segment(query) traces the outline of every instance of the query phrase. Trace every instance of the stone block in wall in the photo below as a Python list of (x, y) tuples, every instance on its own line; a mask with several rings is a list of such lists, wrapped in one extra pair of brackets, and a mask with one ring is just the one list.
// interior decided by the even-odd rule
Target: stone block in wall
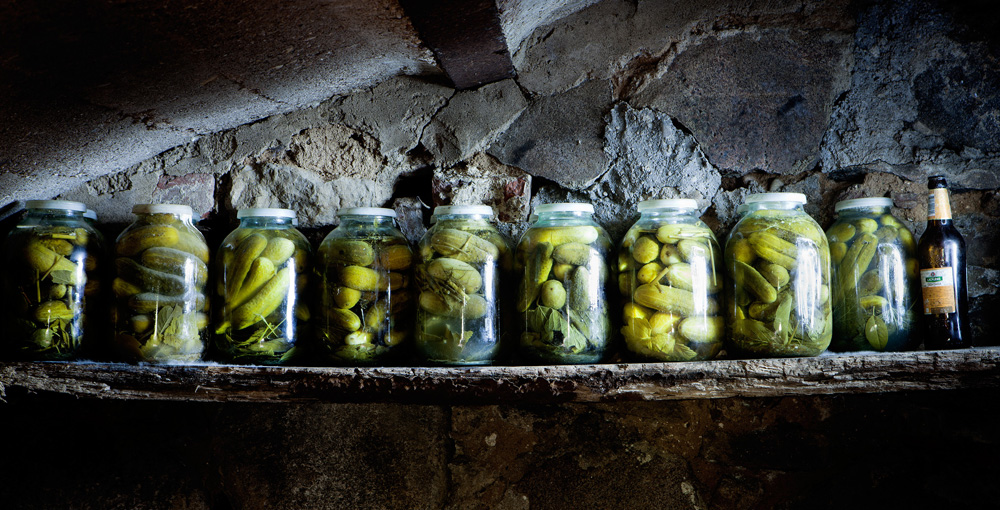
[(848, 33), (822, 30), (802, 31), (784, 30), (746, 31), (724, 35), (715, 35), (691, 42), (654, 79), (650, 79), (642, 90), (627, 100), (636, 107), (650, 107), (670, 114), (694, 134), (711, 162), (718, 168), (742, 174), (758, 169), (771, 173), (794, 174), (813, 168), (817, 161), (821, 142), (826, 132), (834, 100), (849, 87), (851, 38)]
[(594, 80), (563, 93), (538, 99), (531, 103), (510, 127), (487, 151), (506, 165), (517, 166), (532, 175), (548, 179), (570, 189), (583, 189), (591, 184), (606, 171), (608, 162), (604, 149), (604, 116), (611, 104), (610, 84), (606, 81)]
[[(97, 213), (100, 223), (130, 223), (134, 217), (131, 211), (134, 204), (153, 202), (153, 195), (163, 175), (160, 166), (144, 162), (128, 170), (96, 178), (56, 197), (60, 199), (79, 201), (86, 204)], [(214, 196), (211, 202), (214, 206)]]
[(412, 76), (400, 76), (385, 81), (373, 87), (334, 100), (320, 108), (328, 122), (344, 124), (378, 139), (381, 153), (390, 161), (403, 162), (406, 154), (420, 143), (421, 135), (437, 112), (448, 103), (455, 92), (452, 88)]
[(434, 158), (436, 163), (442, 166), (451, 166), (485, 148), (517, 118), (528, 104), (517, 83), (512, 79), (507, 79), (471, 90), (457, 92), (433, 118), (424, 130), (421, 142)]
[(978, 6), (915, 0), (867, 5), (859, 12), (855, 43), (856, 47), (851, 88), (836, 105), (822, 152), (824, 170), (854, 169), (892, 173), (913, 181), (923, 181), (927, 175), (944, 174), (955, 189), (994, 189), (1000, 186), (1000, 67), (988, 35), (970, 29), (970, 21), (981, 16)]
[(286, 207), (298, 211), (300, 224), (305, 227), (335, 223), (337, 210), (343, 207), (366, 206), (380, 206), (391, 198), (393, 184), (401, 171), (398, 167), (389, 166), (379, 152), (377, 140), (344, 126), (334, 125), (307, 129), (292, 138), (287, 151), (268, 151), (250, 160), (230, 173), (230, 185), (225, 199), (229, 208), (233, 210), (252, 207)]
[(434, 205), (470, 205), (483, 204), (492, 206), (501, 222), (527, 221), (530, 211), (531, 185), (531, 176), (517, 168), (503, 164), (485, 153), (479, 153), (466, 162), (451, 168), (435, 170), (431, 183)]
[(203, 218), (215, 209), (215, 195), (216, 183), (214, 174), (192, 173), (179, 176), (162, 175), (158, 180), (157, 184), (152, 193), (151, 199), (152, 203), (161, 203), (182, 204), (191, 206), (196, 218)]

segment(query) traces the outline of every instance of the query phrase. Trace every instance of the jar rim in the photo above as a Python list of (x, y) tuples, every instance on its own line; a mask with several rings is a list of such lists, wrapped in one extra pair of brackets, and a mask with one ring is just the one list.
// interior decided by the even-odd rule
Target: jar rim
[(29, 200), (25, 202), (25, 207), (28, 209), (44, 209), (61, 210), (81, 212), (86, 212), (87, 206), (82, 202), (62, 200)]
[(132, 214), (174, 214), (183, 217), (193, 217), (193, 210), (189, 205), (175, 204), (135, 204), (132, 209)]
[(280, 208), (247, 208), (238, 210), (237, 215), (237, 219), (241, 219), (247, 217), (261, 217), (284, 218), (289, 218), (293, 219), (297, 216), (295, 210)]
[(794, 192), (768, 192), (764, 193), (756, 193), (748, 195), (744, 200), (744, 203), (773, 202), (794, 202), (802, 204), (807, 203), (807, 199), (806, 194)]
[(346, 208), (340, 209), (337, 213), (337, 217), (352, 216), (378, 216), (396, 218), (397, 214), (394, 209), (370, 207), (352, 207), (350, 208)]
[(892, 198), (884, 197), (870, 197), (868, 198), (862, 198), (845, 200), (839, 201), (835, 204), (834, 211), (838, 212), (845, 209), (849, 209), (869, 207), (893, 207), (893, 202)]
[(638, 212), (661, 209), (697, 209), (698, 207), (697, 200), (691, 199), (677, 198), (679, 199), (655, 199), (645, 200), (638, 203), (637, 208)]
[(436, 206), (433, 211), (433, 216), (444, 215), (479, 215), (492, 217), (495, 214), (492, 206), (486, 205), (448, 205), (444, 206)]
[(594, 214), (594, 208), (592, 204), (586, 203), (550, 203), (546, 204), (540, 204), (534, 208), (536, 214), (555, 212), (581, 212), (590, 214)]

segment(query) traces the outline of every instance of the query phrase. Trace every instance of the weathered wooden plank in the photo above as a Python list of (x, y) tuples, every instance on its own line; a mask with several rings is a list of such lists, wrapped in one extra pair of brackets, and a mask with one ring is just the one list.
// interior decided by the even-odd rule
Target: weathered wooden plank
[(981, 348), (956, 351), (931, 351), (907, 353), (841, 355), (812, 358), (760, 360), (734, 360), (665, 364), (449, 368), (394, 367), (390, 368), (253, 367), (222, 365), (180, 366), (140, 366), (99, 363), (0, 363), (0, 396), (12, 391), (42, 394), (62, 394), (85, 398), (137, 400), (284, 402), (395, 402), (418, 403), (593, 402), (632, 400), (662, 400), (838, 394), (967, 389), (1000, 387), (1000, 348)]
[(514, 76), (515, 72), (499, 19), (499, 13), (494, 0), (402, 0), (401, 4), (426, 45), (433, 51), (439, 64), (460, 91)]

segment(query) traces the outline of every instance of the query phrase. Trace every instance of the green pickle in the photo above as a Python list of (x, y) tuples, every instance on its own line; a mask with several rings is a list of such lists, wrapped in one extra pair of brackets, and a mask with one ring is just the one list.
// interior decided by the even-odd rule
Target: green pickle
[(417, 299), (411, 290), (413, 254), (402, 234), (395, 225), (395, 213), (392, 209), (370, 208), (351, 208), (338, 211), (342, 222), (321, 242), (314, 271), (319, 299), (319, 312), (313, 327), (314, 350), (320, 361), (337, 365), (374, 365), (400, 358), (408, 347), (412, 321), (412, 308)]
[(78, 202), (50, 200), (33, 200), (26, 203), (27, 212), (22, 220), (9, 234), (4, 248), (3, 316), (9, 328), (0, 342), (0, 350), (5, 358), (35, 360), (67, 360), (77, 358), (88, 345), (98, 323), (103, 271), (105, 263), (99, 233), (83, 218), (87, 206)]
[(610, 325), (607, 297), (607, 287), (610, 274), (607, 265), (611, 244), (607, 234), (592, 218), (593, 208), (590, 204), (544, 204), (535, 209), (538, 217), (518, 243), (514, 272), (521, 277), (516, 308), (524, 317), (519, 347), (520, 356), (527, 362), (578, 364), (599, 362), (605, 358), (610, 334)]
[(685, 361), (714, 359), (722, 349), (725, 330), (720, 303), (723, 284), (720, 248), (712, 232), (697, 216), (697, 204), (694, 200), (677, 199), (673, 200), (648, 200), (639, 204), (640, 219), (627, 233), (619, 251), (619, 281), (625, 281), (622, 290), (622, 326), (620, 331), (630, 354), (639, 361)]
[[(741, 208), (746, 211), (731, 232), (726, 243), (724, 262), (731, 278), (726, 288), (727, 328), (730, 354), (747, 357), (772, 357), (817, 356), (829, 347), (833, 332), (830, 259), (831, 254), (827, 237), (817, 223), (803, 211), (806, 196), (796, 193), (764, 193), (749, 196)], [(853, 234), (845, 231), (838, 234), (845, 237)]]
[(832, 284), (834, 329), (831, 351), (900, 351), (915, 348), (912, 329), (918, 319), (914, 296), (918, 295), (918, 280), (911, 270), (916, 264), (912, 233), (891, 214), (892, 198), (863, 198), (838, 202), (835, 206), (838, 218), (826, 233), (830, 242), (842, 245), (837, 256), (833, 257), (833, 277)]
[(416, 333), (415, 344), (418, 357), (423, 362), (446, 365), (482, 365), (494, 363), (501, 353), (500, 330), (498, 311), (501, 270), (510, 268), (510, 250), (504, 238), (489, 222), (494, 212), (490, 206), (443, 206), (435, 208), (433, 224), (420, 242), (420, 257), (414, 270), (419, 293), (416, 315)]
[(223, 242), (218, 251), (216, 295), (218, 302), (214, 330), (216, 355), (226, 362), (271, 365), (288, 364), (295, 360), (299, 352), (298, 342), (311, 317), (307, 298), (311, 252), (308, 240), (293, 226), (295, 212), (287, 209), (245, 209), (238, 212), (240, 224)]
[(115, 261), (116, 277), (112, 286), (115, 296), (115, 345), (120, 356), (129, 361), (157, 363), (184, 363), (202, 360), (208, 334), (209, 304), (206, 293), (209, 252), (203, 236), (192, 223), (193, 212), (189, 206), (169, 204), (143, 204), (132, 207), (137, 219), (121, 233), (115, 244)]

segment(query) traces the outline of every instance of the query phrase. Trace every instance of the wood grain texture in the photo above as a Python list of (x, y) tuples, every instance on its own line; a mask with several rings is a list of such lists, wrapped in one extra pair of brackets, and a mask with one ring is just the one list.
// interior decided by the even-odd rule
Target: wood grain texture
[(978, 348), (969, 350), (823, 356), (816, 358), (737, 360), (664, 364), (618, 364), (566, 366), (447, 368), (402, 367), (376, 368), (267, 367), (220, 365), (176, 366), (140, 366), (112, 363), (44, 363), (18, 362), (0, 363), (0, 398), (14, 392), (33, 394), (61, 394), (84, 398), (177, 401), (310, 402), (392, 402), (442, 404), (643, 401), (745, 397), (764, 397), (964, 389), (1000, 387), (1000, 348)]

